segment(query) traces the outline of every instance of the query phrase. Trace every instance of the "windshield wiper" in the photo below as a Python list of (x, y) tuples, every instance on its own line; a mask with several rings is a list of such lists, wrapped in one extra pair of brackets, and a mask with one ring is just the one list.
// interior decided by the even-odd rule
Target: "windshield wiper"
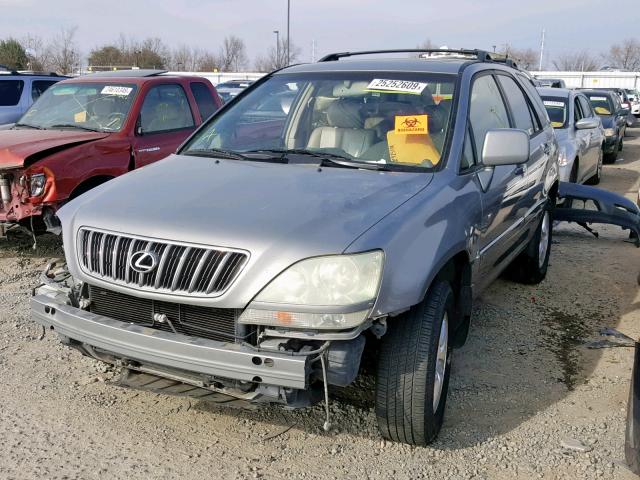
[(218, 158), (236, 160), (248, 160), (247, 157), (239, 153), (228, 150), (221, 149), (215, 148), (209, 149), (199, 149), (187, 150), (181, 153), (185, 155), (197, 156), (201, 157), (214, 158)]
[(43, 127), (38, 126), (24, 123), (16, 123), (15, 122), (14, 127), (24, 127), (34, 129), (43, 130)]
[(49, 128), (72, 128), (95, 132), (100, 132), (100, 130), (93, 128), (82, 126), (75, 124), (55, 124), (48, 127)]
[(285, 159), (289, 154), (298, 155), (305, 155), (320, 159), (320, 166), (337, 166), (341, 167), (373, 170), (388, 171), (388, 167), (382, 164), (363, 162), (357, 161), (353, 161), (346, 157), (341, 155), (327, 152), (318, 152), (305, 149), (261, 149), (244, 153), (266, 153), (281, 154), (280, 158)]

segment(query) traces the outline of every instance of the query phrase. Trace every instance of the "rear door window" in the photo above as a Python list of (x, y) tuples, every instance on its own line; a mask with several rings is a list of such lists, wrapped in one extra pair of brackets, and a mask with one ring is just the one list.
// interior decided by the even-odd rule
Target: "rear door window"
[(203, 122), (211, 116), (217, 109), (211, 92), (203, 82), (191, 82), (190, 87), (193, 95), (195, 99), (200, 113), (201, 119)]
[(521, 129), (527, 131), (531, 135), (535, 132), (533, 121), (528, 103), (521, 89), (519, 88), (514, 79), (505, 75), (498, 75), (497, 77), (504, 91), (512, 113), (515, 128)]
[(163, 84), (152, 87), (146, 95), (141, 111), (141, 126), (144, 133), (155, 133), (190, 128), (194, 126), (194, 121), (186, 94), (181, 86), (177, 84)]
[(31, 93), (32, 99), (35, 102), (48, 88), (58, 82), (55, 81), (44, 80), (34, 80), (32, 83)]
[(15, 106), (19, 103), (22, 93), (24, 86), (24, 81), (20, 80), (0, 80), (0, 106)]
[(489, 130), (510, 128), (509, 118), (507, 113), (507, 109), (503, 101), (502, 96), (494, 78), (490, 75), (482, 75), (474, 81), (471, 92), (470, 109), (469, 118), (474, 141), (478, 155), (482, 154), (486, 134)]

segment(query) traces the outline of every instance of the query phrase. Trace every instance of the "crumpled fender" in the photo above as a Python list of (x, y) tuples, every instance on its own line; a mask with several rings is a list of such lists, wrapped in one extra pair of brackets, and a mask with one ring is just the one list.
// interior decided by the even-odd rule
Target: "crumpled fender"
[[(587, 225), (595, 223), (617, 225), (626, 230), (630, 230), (631, 236), (635, 243), (636, 247), (640, 247), (640, 208), (630, 200), (616, 193), (589, 186), (565, 182), (560, 182), (558, 193), (559, 200), (564, 199), (567, 206), (556, 208), (554, 212), (554, 220), (574, 222), (578, 223), (597, 236)], [(587, 209), (584, 202), (592, 200), (597, 209)]]

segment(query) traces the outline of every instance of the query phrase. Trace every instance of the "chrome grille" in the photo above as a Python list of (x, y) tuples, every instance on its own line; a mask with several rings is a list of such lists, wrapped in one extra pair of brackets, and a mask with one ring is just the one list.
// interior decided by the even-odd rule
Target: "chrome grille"
[[(168, 293), (215, 296), (222, 294), (236, 278), (248, 260), (248, 254), (240, 251), (184, 244), (114, 233), (88, 228), (81, 228), (78, 237), (79, 250), (78, 255), (82, 270), (93, 277), (139, 289)], [(156, 268), (147, 273), (138, 272), (131, 267), (130, 261), (133, 254), (141, 251), (153, 253), (158, 260)]]

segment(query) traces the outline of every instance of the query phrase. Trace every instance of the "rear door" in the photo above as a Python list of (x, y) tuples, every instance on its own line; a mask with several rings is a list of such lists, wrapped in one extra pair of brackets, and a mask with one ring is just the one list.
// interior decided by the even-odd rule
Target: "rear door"
[[(522, 173), (521, 181), (514, 185), (512, 194), (516, 197), (517, 207), (517, 215), (522, 222), (523, 227), (527, 229), (541, 211), (544, 203), (543, 184), (543, 177), (546, 173), (546, 168), (554, 144), (544, 130), (540, 121), (533, 108), (532, 100), (514, 78), (505, 73), (501, 73), (497, 76), (508, 106), (512, 127), (526, 131), (530, 138), (530, 156), (528, 162), (515, 168)], [(521, 242), (522, 238), (518, 237), (515, 241)]]
[(196, 122), (187, 95), (182, 85), (175, 83), (164, 83), (151, 86), (146, 93), (139, 113), (133, 145), (136, 167), (143, 166), (166, 157), (175, 151), (180, 144), (195, 130)]

